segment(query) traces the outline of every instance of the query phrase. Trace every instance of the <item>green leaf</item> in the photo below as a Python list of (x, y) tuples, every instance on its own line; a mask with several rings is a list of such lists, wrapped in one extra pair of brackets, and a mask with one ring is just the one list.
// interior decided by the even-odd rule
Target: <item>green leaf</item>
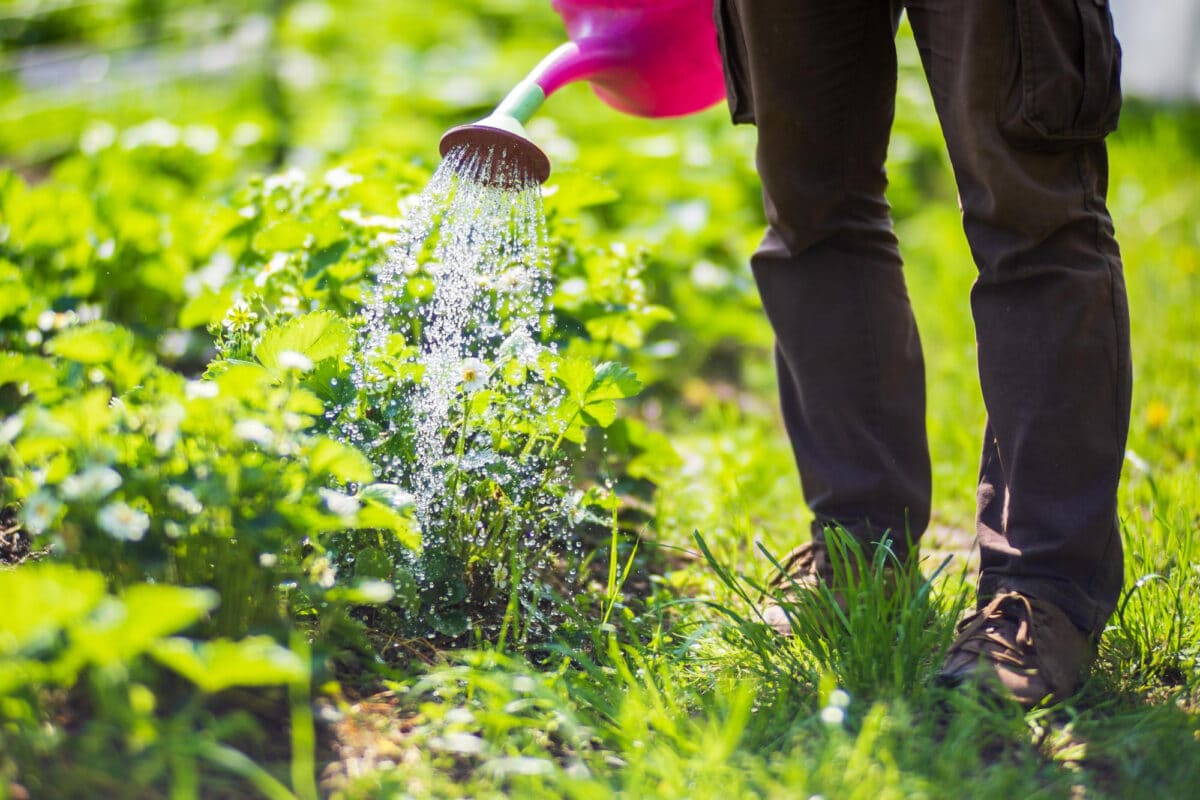
[(617, 414), (616, 403), (610, 400), (589, 401), (580, 411), (588, 424), (607, 428), (615, 421)]
[(120, 598), (112, 598), (100, 605), (89, 619), (79, 621), (73, 632), (73, 655), (86, 662), (107, 663), (126, 660), (144, 651), (163, 637), (186, 629), (218, 605), (219, 598), (215, 591), (205, 589), (153, 584), (136, 584), (129, 587)]
[(443, 635), (450, 637), (457, 637), (466, 632), (469, 626), (469, 620), (463, 611), (456, 609), (435, 611), (429, 614), (433, 629)]
[(418, 584), (412, 572), (407, 567), (396, 566), (392, 579), (392, 584), (395, 594), (393, 602), (411, 612), (417, 611), (420, 607), (420, 593)]
[(310, 234), (307, 226), (293, 219), (285, 219), (270, 224), (256, 234), (253, 240), (253, 248), (266, 256), (280, 251), (286, 251), (298, 249), (304, 246)]
[(375, 579), (362, 579), (349, 586), (338, 586), (328, 591), (325, 595), (325, 599), (334, 602), (342, 602), (355, 605), (381, 605), (391, 602), (396, 594), (391, 582)]
[(570, 218), (584, 208), (612, 203), (620, 197), (619, 193), (609, 184), (592, 175), (580, 170), (564, 169), (556, 172), (553, 180), (545, 188), (547, 213), (556, 213)]
[(399, 511), (373, 500), (366, 500), (357, 512), (356, 527), (390, 531), (402, 545), (410, 549), (417, 549), (421, 542), (421, 531), (418, 523), (410, 514)]
[(49, 643), (63, 628), (87, 616), (105, 595), (105, 580), (101, 573), (80, 571), (70, 566), (50, 563), (36, 563), (0, 572), (0, 606), (5, 610), (0, 616), (0, 658), (26, 650), (34, 650)]
[(226, 361), (226, 370), (214, 378), (222, 398), (241, 400), (257, 404), (261, 399), (270, 381), (270, 374), (260, 365), (248, 362)]
[(24, 283), (20, 272), (16, 266), (4, 261), (0, 261), (0, 320), (25, 310), (33, 296), (29, 289)]
[(98, 321), (78, 327), (65, 330), (49, 342), (46, 348), (48, 352), (76, 362), (88, 365), (102, 364), (110, 361), (119, 354), (131, 348), (133, 339), (129, 331), (110, 322)]
[(233, 302), (236, 287), (228, 285), (216, 291), (206, 288), (194, 297), (189, 298), (180, 311), (177, 324), (182, 328), (192, 328), (220, 322)]
[(309, 314), (293, 319), (281, 326), (267, 331), (255, 350), (255, 355), (262, 364), (271, 369), (279, 369), (279, 354), (285, 351), (294, 351), (308, 357), (314, 364), (328, 358), (339, 358), (349, 351), (353, 337), (353, 333), (347, 323), (333, 312), (324, 311)]
[(311, 278), (342, 260), (349, 248), (350, 243), (346, 240), (342, 240), (321, 249), (311, 256), (305, 278)]
[(623, 365), (613, 362), (607, 362), (599, 366), (595, 373), (595, 378), (588, 392), (588, 401), (604, 399), (615, 399), (628, 398), (636, 395), (641, 391), (642, 385), (636, 374)]
[(374, 478), (374, 469), (369, 460), (359, 451), (353, 447), (331, 439), (323, 437), (317, 441), (309, 456), (309, 469), (314, 476), (328, 475), (344, 483), (367, 483)]
[(0, 355), (0, 386), (11, 383), (20, 386), (26, 384), (31, 392), (37, 393), (54, 388), (58, 383), (58, 368), (49, 360), (40, 357), (2, 351)]
[(162, 640), (155, 644), (150, 652), (156, 660), (193, 682), (204, 692), (211, 693), (238, 686), (269, 686), (307, 682), (309, 678), (309, 667), (292, 651), (278, 644), (270, 636), (253, 636), (237, 641), (222, 638), (202, 643), (179, 637)]
[(360, 499), (374, 501), (398, 511), (406, 511), (413, 508), (415, 501), (412, 495), (398, 485), (390, 483), (375, 483), (363, 487), (358, 495)]
[(595, 377), (595, 371), (591, 363), (581, 358), (570, 357), (562, 359), (555, 365), (553, 373), (553, 380), (562, 386), (570, 397), (582, 403)]
[(359, 549), (355, 555), (354, 574), (357, 578), (387, 579), (391, 577), (394, 568), (392, 560), (381, 548), (370, 546)]

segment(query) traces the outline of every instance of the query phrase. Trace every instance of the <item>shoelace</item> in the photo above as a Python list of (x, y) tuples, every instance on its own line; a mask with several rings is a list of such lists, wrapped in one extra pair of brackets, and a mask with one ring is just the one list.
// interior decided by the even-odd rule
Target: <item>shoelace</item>
[(1030, 622), (1034, 612), (1029, 600), (1021, 595), (1013, 593), (996, 597), (982, 610), (963, 621), (960, 631), (960, 647), (969, 652), (979, 653), (989, 649), (997, 659), (1021, 668), (1026, 665), (1025, 653), (1033, 647)]
[(814, 545), (809, 543), (798, 547), (786, 556), (780, 563), (782, 569), (772, 577), (768, 583), (768, 587), (775, 588), (790, 587), (801, 576), (813, 570), (816, 558)]

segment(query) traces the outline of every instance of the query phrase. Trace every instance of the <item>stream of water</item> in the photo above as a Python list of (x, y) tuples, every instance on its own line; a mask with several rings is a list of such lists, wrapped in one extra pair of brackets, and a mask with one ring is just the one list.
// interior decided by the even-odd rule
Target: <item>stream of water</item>
[[(420, 376), (403, 401), (411, 413), (386, 418), (374, 441), (362, 441), (362, 431), (351, 432), (368, 451), (380, 452), (379, 444), (396, 435), (411, 437), (413, 452), (377, 458), (382, 480), (397, 483), (413, 493), (427, 548), (447, 525), (445, 517), (453, 497), (448, 497), (448, 470), (483, 466), (506, 457), (510, 471), (522, 468), (513, 456), (496, 456), (487, 445), (449, 429), (461, 423), (465, 401), (475, 393), (491, 387), (502, 387), (506, 403), (534, 404), (537, 387), (502, 382), (502, 367), (514, 360), (526, 367), (534, 365), (542, 348), (538, 343), (549, 291), (541, 185), (509, 164), (493, 163), (493, 153), (459, 148), (448, 154), (408, 215), (406, 232), (377, 271), (375, 287), (364, 308), (365, 359), (354, 370), (357, 389), (375, 393), (395, 378), (372, 366), (378, 355), (395, 347), (398, 335), (418, 350), (409, 360)], [(424, 299), (413, 311), (412, 294), (421, 292)], [(536, 484), (538, 476), (530, 475), (528, 484)]]

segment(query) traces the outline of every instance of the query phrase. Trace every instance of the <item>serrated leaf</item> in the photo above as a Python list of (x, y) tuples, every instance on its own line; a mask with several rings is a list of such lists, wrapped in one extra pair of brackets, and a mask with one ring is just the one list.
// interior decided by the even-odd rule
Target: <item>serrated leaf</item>
[(562, 359), (554, 366), (553, 380), (564, 388), (569, 397), (578, 400), (581, 404), (595, 377), (595, 371), (591, 363), (583, 359), (571, 357)]
[(321, 438), (313, 448), (309, 455), (309, 470), (316, 476), (328, 475), (344, 483), (366, 483), (374, 478), (374, 469), (369, 460), (359, 451), (353, 447), (328, 438)]
[(269, 384), (270, 374), (260, 365), (243, 361), (224, 361), (225, 371), (215, 377), (213, 382), (217, 384), (220, 396), (224, 398), (252, 401), (261, 398), (265, 387)]
[(59, 334), (47, 344), (46, 348), (48, 352), (78, 363), (89, 365), (103, 364), (110, 361), (120, 353), (127, 351), (132, 345), (132, 334), (127, 330), (110, 322), (99, 321), (66, 330)]
[(623, 365), (613, 362), (606, 362), (597, 368), (593, 382), (587, 393), (589, 401), (604, 399), (619, 399), (633, 397), (641, 391), (642, 385), (636, 374)]
[(590, 401), (582, 408), (581, 413), (588, 424), (606, 428), (615, 421), (617, 414), (616, 403), (611, 400)]
[(253, 636), (237, 641), (226, 639), (198, 642), (183, 638), (169, 638), (156, 643), (151, 649), (151, 655), (158, 661), (191, 681), (208, 694), (239, 686), (268, 686), (303, 683), (309, 680), (308, 666), (292, 651), (279, 645), (270, 636)]
[(298, 317), (265, 333), (255, 350), (255, 355), (262, 364), (270, 369), (279, 369), (279, 355), (285, 351), (293, 351), (308, 357), (314, 364), (328, 358), (341, 358), (349, 351), (353, 337), (350, 327), (342, 318), (329, 311), (322, 311)]

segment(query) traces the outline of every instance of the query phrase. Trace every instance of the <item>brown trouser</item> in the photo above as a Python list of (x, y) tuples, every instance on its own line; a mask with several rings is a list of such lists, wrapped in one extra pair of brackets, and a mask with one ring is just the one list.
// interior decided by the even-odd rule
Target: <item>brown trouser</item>
[[(1128, 427), (1131, 379), (1127, 308), (1120, 257), (1106, 203), (1107, 159), (1103, 138), (1115, 125), (1120, 103), (1119, 52), (1105, 0), (915, 0), (905, 3), (953, 164), (967, 237), (979, 273), (971, 294), (982, 389), (988, 416), (978, 488), (978, 534), (982, 552), (980, 600), (1003, 588), (1021, 591), (1059, 605), (1081, 628), (1098, 633), (1116, 606), (1124, 573), (1115, 498)], [(902, 3), (881, 0), (716, 0), (733, 120), (758, 125), (758, 162), (769, 229), (751, 264), (775, 336), (782, 410), (818, 535), (825, 524), (840, 523), (867, 542), (890, 538), (897, 550), (918, 539), (929, 522), (930, 488), (923, 359), (885, 196), (885, 158), (894, 109), (897, 73), (894, 38)]]

